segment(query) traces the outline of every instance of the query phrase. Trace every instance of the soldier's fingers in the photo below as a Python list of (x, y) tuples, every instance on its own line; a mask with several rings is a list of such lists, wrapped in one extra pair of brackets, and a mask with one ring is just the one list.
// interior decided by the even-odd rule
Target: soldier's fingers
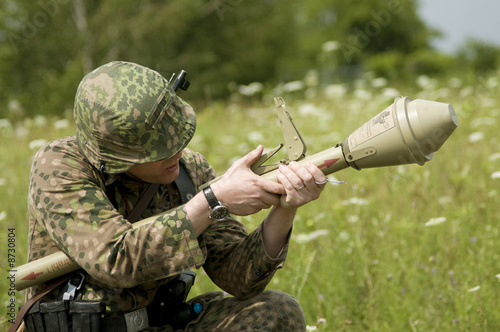
[(290, 181), (283, 173), (281, 170), (279, 170), (276, 175), (277, 175), (277, 179), (278, 181), (286, 191), (286, 194), (291, 192), (291, 191), (295, 190), (295, 188), (293, 184)]
[(314, 183), (314, 178), (310, 171), (305, 167), (298, 163), (294, 161), (292, 162), (291, 162), (289, 166), (302, 181), (306, 187), (308, 187)]
[(305, 167), (310, 173), (313, 177), (313, 180), (316, 186), (322, 189), (326, 186), (327, 182), (327, 178), (321, 170), (315, 165), (311, 163), (306, 163)]
[(240, 160), (245, 166), (250, 167), (262, 154), (263, 150), (263, 146), (261, 145), (260, 145), (255, 149), (253, 150), (248, 153), (243, 157)]
[(285, 186), (285, 189), (289, 191), (293, 188), (293, 189), (297, 190), (301, 190), (305, 188), (305, 184), (301, 177), (293, 170), (289, 167), (290, 166), (280, 165), (279, 169), (280, 171), (291, 185), (292, 188), (288, 187), (290, 186)]

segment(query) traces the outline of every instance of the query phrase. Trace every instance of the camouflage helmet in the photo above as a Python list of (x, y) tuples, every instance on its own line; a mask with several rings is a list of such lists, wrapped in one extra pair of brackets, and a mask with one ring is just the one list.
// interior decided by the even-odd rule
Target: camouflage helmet
[(174, 156), (186, 146), (194, 134), (196, 126), (196, 117), (192, 108), (174, 92), (168, 81), (155, 71), (134, 63), (116, 61), (104, 65), (87, 74), (81, 82), (77, 90), (74, 107), (74, 116), (77, 127), (77, 142), (80, 150), (94, 167), (112, 174), (123, 173), (134, 165), (157, 161)]

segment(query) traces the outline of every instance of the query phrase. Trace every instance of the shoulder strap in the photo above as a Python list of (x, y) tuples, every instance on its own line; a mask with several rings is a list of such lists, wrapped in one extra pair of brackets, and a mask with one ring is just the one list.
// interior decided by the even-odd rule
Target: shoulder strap
[(180, 168), (179, 175), (174, 181), (177, 187), (181, 194), (183, 204), (187, 203), (188, 201), (196, 195), (195, 187), (192, 181), (187, 172), (185, 164), (180, 160)]
[(56, 279), (51, 283), (47, 285), (24, 304), (20, 310), (14, 322), (7, 331), (12, 332), (17, 331), (23, 320), (25, 316), (34, 303), (54, 289), (66, 281), (70, 279), (71, 273), (67, 275), (62, 277), (58, 279)]
[[(184, 204), (188, 202), (196, 193), (195, 187), (192, 181), (187, 172), (186, 167), (184, 163), (180, 161), (179, 175), (174, 181), (177, 187), (181, 194), (182, 200)], [(132, 223), (136, 222), (140, 217), (151, 201), (153, 197), (158, 190), (160, 184), (150, 184), (141, 197), (128, 216), (127, 220)]]
[(137, 203), (134, 207), (131, 212), (127, 217), (127, 219), (130, 223), (134, 223), (139, 220), (140, 217), (151, 201), (154, 195), (158, 190), (160, 184), (156, 184), (152, 183), (153, 184), (150, 184), (142, 195), (139, 199)]

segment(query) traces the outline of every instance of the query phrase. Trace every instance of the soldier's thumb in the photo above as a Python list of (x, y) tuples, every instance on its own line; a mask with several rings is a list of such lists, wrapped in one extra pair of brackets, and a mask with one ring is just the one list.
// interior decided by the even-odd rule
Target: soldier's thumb
[(263, 151), (263, 146), (261, 145), (260, 144), (257, 148), (250, 152), (242, 158), (241, 159), (242, 162), (246, 167), (250, 168), (255, 161), (262, 155)]

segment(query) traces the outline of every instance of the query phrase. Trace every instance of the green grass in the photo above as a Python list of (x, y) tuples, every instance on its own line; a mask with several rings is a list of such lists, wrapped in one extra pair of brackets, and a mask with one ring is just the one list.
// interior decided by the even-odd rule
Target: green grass
[[(500, 312), (498, 308), (500, 289), (500, 254), (498, 248), (500, 211), (498, 198), (500, 181), (494, 174), (500, 171), (500, 142), (498, 132), (500, 112), (500, 84), (496, 76), (479, 79), (475, 86), (463, 86), (454, 81), (436, 83), (413, 93), (400, 91), (401, 95), (451, 103), (459, 115), (460, 126), (433, 159), (422, 167), (414, 165), (361, 170), (346, 169), (333, 175), (347, 183), (342, 185), (328, 185), (320, 199), (300, 209), (296, 220), (288, 258), (283, 269), (278, 272), (268, 288), (282, 290), (297, 297), (305, 310), (308, 325), (324, 331), (500, 331)], [(263, 103), (214, 104), (198, 113), (198, 130), (190, 147), (203, 153), (220, 174), (234, 161), (261, 143), (268, 149), (277, 146), (282, 140), (272, 100), (265, 97)], [(0, 250), (7, 253), (7, 229), (14, 227), (16, 231), (16, 257), (18, 265), (25, 262), (28, 218), (26, 211), (26, 201), (30, 159), (36, 150), (29, 148), (29, 143), (40, 138), (48, 140), (75, 132), (73, 126), (56, 130), (51, 119), (40, 126), (39, 121), (27, 121), (12, 128), (0, 127), (0, 164), (2, 171), (0, 178)], [(353, 93), (325, 96), (321, 94), (309, 99), (284, 95), (289, 109), (308, 146), (308, 154), (313, 154), (344, 140), (347, 135), (393, 102), (393, 97), (384, 96), (382, 89), (370, 87), (370, 81), (363, 81)], [(7, 272), (4, 267), (0, 280), (2, 327), (7, 327), (6, 306), (9, 300)], [(198, 271), (198, 281), (193, 288), (192, 296), (215, 288), (202, 271)], [(241, 219), (252, 231), (267, 212), (263, 211), (257, 215)], [(434, 218), (443, 222), (429, 226), (424, 225)], [(7, 266), (6, 255), (1, 254), (2, 267)]]

